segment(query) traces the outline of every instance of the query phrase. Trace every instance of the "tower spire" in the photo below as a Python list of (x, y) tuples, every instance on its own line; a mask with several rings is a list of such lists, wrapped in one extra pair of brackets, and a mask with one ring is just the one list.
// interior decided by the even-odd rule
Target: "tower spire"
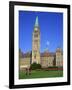
[(36, 18), (34, 28), (33, 34), (32, 45), (32, 63), (36, 63), (40, 64), (40, 33), (39, 28), (40, 30), (38, 23), (38, 16), (36, 16)]
[(36, 16), (35, 26), (39, 27), (37, 26), (39, 26), (38, 20), (38, 16)]

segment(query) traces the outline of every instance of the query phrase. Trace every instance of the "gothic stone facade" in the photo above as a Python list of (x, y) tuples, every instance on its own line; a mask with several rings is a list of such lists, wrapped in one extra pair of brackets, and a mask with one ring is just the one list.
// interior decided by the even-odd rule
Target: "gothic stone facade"
[[(63, 65), (63, 55), (61, 49), (58, 48), (55, 53), (44, 51), (46, 52), (40, 53), (40, 58), (39, 65), (40, 63), (42, 67), (45, 68), (55, 66), (62, 67)], [(30, 65), (35, 62), (35, 63), (39, 63), (35, 61), (33, 62), (32, 61), (32, 52), (29, 52), (24, 54), (22, 55), (24, 56), (20, 57), (20, 66), (26, 66), (26, 65), (30, 67)]]
[(32, 37), (32, 52), (25, 53), (20, 59), (20, 66), (27, 65), (29, 66), (33, 63), (41, 64), (42, 67), (46, 67), (55, 66), (63, 66), (63, 57), (62, 52), (60, 48), (57, 48), (56, 52), (54, 53), (53, 53), (46, 51), (42, 53), (40, 53), (40, 30), (38, 22), (38, 17), (36, 17), (36, 19), (33, 32)]
[(32, 38), (32, 63), (35, 63), (33, 62), (38, 63), (40, 64), (40, 31), (38, 23), (38, 17), (36, 17), (36, 20), (33, 33)]

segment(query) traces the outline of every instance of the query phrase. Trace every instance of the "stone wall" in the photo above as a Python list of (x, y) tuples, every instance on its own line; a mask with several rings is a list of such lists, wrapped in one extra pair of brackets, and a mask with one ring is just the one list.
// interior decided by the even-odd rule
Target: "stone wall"
[(54, 58), (53, 56), (49, 57), (41, 57), (41, 63), (42, 67), (46, 67), (44, 68), (48, 67), (53, 66), (53, 62)]

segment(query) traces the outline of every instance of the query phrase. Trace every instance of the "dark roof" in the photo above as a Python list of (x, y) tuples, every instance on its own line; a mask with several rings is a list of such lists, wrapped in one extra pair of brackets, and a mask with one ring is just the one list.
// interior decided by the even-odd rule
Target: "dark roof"
[[(40, 57), (45, 57), (54, 56), (55, 58), (56, 53), (52, 52), (42, 52), (44, 53), (40, 53)], [(29, 52), (25, 53), (20, 52), (20, 57), (22, 58), (26, 58), (30, 57), (31, 59), (32, 53), (33, 52)], [(58, 52), (60, 52), (59, 48), (57, 51)], [(62, 51), (61, 54), (63, 54)]]
[(55, 56), (55, 53), (49, 52), (43, 52), (45, 53), (41, 53), (40, 56), (43, 57)]
[(63, 51), (59, 48), (57, 48), (56, 52), (61, 52)]
[(26, 53), (23, 53), (20, 49), (19, 52), (19, 57), (22, 58), (27, 57), (31, 57), (31, 53), (33, 53), (31, 51)]
[(31, 53), (26, 53), (22, 56), (26, 58), (27, 57), (31, 57)]

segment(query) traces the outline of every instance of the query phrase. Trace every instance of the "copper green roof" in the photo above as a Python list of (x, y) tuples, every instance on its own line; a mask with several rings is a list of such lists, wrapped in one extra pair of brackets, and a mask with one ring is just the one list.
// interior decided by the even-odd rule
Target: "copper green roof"
[(38, 16), (36, 17), (35, 26), (38, 27), (39, 25), (38, 20)]

